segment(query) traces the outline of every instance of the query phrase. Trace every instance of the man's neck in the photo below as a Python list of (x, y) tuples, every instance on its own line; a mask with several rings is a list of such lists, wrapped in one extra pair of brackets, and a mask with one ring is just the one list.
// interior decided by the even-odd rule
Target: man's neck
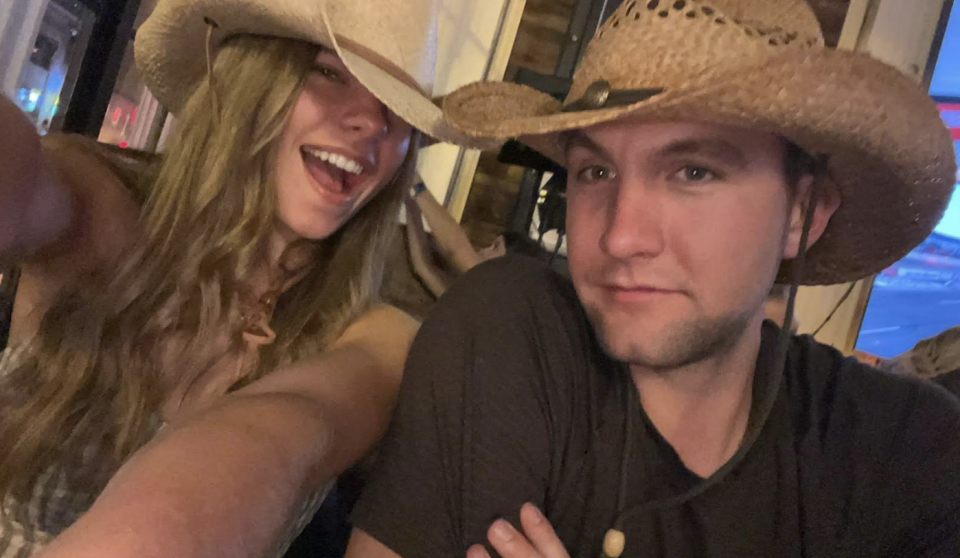
[(735, 454), (745, 434), (752, 402), (753, 379), (760, 346), (762, 316), (758, 315), (748, 326), (735, 344), (721, 354), (681, 368), (670, 370), (650, 370), (635, 365), (631, 366), (632, 377), (639, 392), (644, 411), (659, 432), (675, 450), (688, 469), (699, 476), (706, 478), (714, 473)]

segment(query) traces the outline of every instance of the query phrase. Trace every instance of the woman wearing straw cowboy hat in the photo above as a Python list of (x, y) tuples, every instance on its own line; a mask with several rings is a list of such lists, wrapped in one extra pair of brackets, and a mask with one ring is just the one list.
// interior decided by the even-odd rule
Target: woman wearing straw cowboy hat
[(415, 323), (401, 312), (376, 303), (382, 267), (402, 195), (412, 184), (419, 137), (478, 144), (448, 127), (430, 98), (436, 54), (436, 7), (433, 1), (162, 0), (136, 35), (138, 67), (158, 99), (178, 116), (176, 136), (162, 162), (148, 174), (142, 205), (127, 189), (125, 169), (82, 140), (62, 138), (43, 145), (10, 103), (2, 101), (0, 255), (21, 263), (23, 275), (9, 351), (0, 366), (0, 557), (27, 556), (73, 525), (48, 548), (49, 556), (261, 556), (284, 549), (300, 520), (311, 516), (331, 479), (370, 450), (386, 425)]
[[(932, 101), (904, 75), (863, 55), (826, 50), (815, 15), (802, 0), (625, 0), (588, 46), (566, 103), (513, 84), (474, 84), (447, 97), (443, 109), (454, 126), (477, 136), (518, 137), (567, 167), (567, 229), (571, 283), (534, 264), (505, 258), (479, 267), (448, 292), (425, 321), (410, 352), (394, 421), (380, 449), (380, 463), (353, 515), (355, 530), (348, 555), (366, 558), (451, 556), (527, 558), (622, 556), (669, 558), (717, 557), (960, 556), (960, 403), (932, 382), (883, 374), (812, 340), (763, 323), (763, 303), (773, 283), (825, 284), (867, 277), (902, 257), (933, 230), (953, 190), (955, 165), (952, 143)], [(784, 323), (791, 322), (794, 290)]]

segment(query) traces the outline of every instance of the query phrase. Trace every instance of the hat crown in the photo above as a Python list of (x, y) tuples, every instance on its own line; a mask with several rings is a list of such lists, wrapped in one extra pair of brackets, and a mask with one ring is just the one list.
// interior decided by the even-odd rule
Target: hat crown
[(567, 103), (581, 99), (592, 84), (605, 79), (616, 90), (661, 88), (667, 91), (686, 88), (709, 77), (777, 55), (787, 48), (822, 48), (824, 43), (821, 27), (811, 7), (804, 0), (627, 0), (609, 17), (589, 46), (575, 76)]
[[(829, 284), (862, 279), (898, 261), (932, 232), (954, 192), (956, 166), (953, 142), (932, 99), (909, 76), (865, 54), (823, 47), (822, 33), (808, 5), (797, 0), (625, 0), (588, 47), (565, 106), (550, 95), (521, 84), (483, 83), (466, 86), (446, 97), (443, 109), (452, 124), (468, 133), (518, 139), (559, 163), (567, 160), (557, 134), (631, 118), (631, 125), (662, 122), (699, 122), (759, 130), (781, 135), (807, 152), (823, 157), (824, 166), (813, 182), (818, 189), (839, 192), (842, 202), (816, 243), (807, 251), (801, 283), (809, 285)], [(784, 265), (779, 280), (789, 280)]]
[(209, 31), (211, 39), (209, 43), (215, 49), (233, 35), (248, 34), (296, 39), (334, 48), (328, 21), (342, 46), (356, 53), (387, 73), (429, 97), (433, 93), (437, 51), (437, 0), (160, 0), (151, 15), (138, 30), (136, 44), (138, 66), (154, 94), (165, 106), (177, 113), (194, 85), (206, 74), (206, 68), (202, 54)]
[(358, 45), (371, 54), (380, 57), (388, 66), (392, 66), (411, 79), (428, 96), (433, 94), (437, 57), (438, 31), (437, 16), (439, 8), (437, 0), (378, 0), (371, 2), (352, 0), (327, 0), (328, 13), (340, 39), (346, 41), (342, 46), (348, 49), (353, 45)]

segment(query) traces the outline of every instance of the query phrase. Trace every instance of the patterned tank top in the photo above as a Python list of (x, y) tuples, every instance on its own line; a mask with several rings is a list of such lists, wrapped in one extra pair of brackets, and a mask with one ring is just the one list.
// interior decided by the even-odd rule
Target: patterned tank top
[[(7, 496), (0, 504), (0, 558), (26, 558), (38, 552), (55, 537), (71, 525), (92, 506), (98, 495), (88, 487), (103, 486), (104, 480), (114, 473), (113, 459), (105, 458), (103, 448), (91, 444), (85, 451), (80, 463), (68, 471), (61, 468), (48, 470), (38, 480), (28, 501), (17, 501)], [(292, 516), (296, 519), (288, 524), (268, 557), (281, 557), (295, 539), (316, 513), (330, 489), (330, 484), (315, 494), (305, 496)], [(6, 349), (0, 356), (0, 375), (16, 364), (19, 353), (16, 349)]]

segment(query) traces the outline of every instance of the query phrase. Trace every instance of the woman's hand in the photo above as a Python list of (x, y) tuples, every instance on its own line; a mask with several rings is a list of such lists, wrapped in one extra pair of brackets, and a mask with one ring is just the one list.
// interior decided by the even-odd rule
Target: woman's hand
[(424, 187), (420, 187), (414, 195), (413, 200), (418, 207), (433, 233), (434, 238), (440, 251), (447, 262), (457, 273), (464, 273), (484, 261), (473, 247), (464, 230), (441, 203)]
[(447, 285), (442, 274), (433, 263), (434, 246), (423, 227), (423, 215), (415, 198), (419, 194), (408, 192), (404, 196), (404, 202), (407, 212), (407, 218), (406, 233), (411, 266), (415, 274), (419, 277), (430, 292), (438, 298), (445, 292)]
[[(488, 531), (488, 540), (495, 550), (504, 558), (569, 558), (569, 555), (549, 522), (534, 504), (526, 503), (521, 510), (520, 517), (523, 533), (519, 532), (508, 522), (502, 519), (495, 521)], [(467, 558), (490, 558), (489, 554), (482, 545), (477, 544), (468, 549)]]

